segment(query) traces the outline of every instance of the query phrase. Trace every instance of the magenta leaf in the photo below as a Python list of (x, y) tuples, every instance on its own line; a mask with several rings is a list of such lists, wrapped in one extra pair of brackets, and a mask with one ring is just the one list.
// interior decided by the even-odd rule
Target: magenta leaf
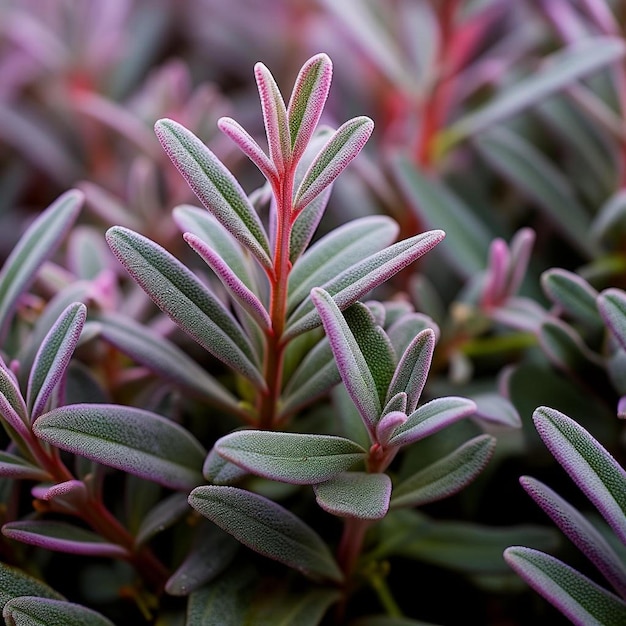
[(202, 486), (194, 489), (189, 496), (189, 501), (192, 507), (248, 547), (261, 554), (284, 564), (311, 578), (342, 582), (343, 576), (327, 545), (317, 533), (292, 513), (276, 503), (260, 495), (233, 487), (223, 486)]
[(52, 521), (17, 521), (6, 524), (2, 527), (2, 534), (11, 539), (50, 550), (92, 556), (119, 558), (127, 558), (129, 555), (128, 551), (119, 545), (109, 543), (93, 532), (64, 522)]
[(217, 158), (193, 133), (172, 120), (162, 119), (156, 123), (155, 130), (160, 141), (169, 157), (202, 203), (235, 238), (255, 256), (262, 266), (270, 271), (272, 267), (270, 248), (265, 231), (258, 215), (241, 187), (235, 178)]
[(385, 473), (344, 472), (327, 481), (314, 485), (314, 489), (317, 501), (321, 508), (335, 516), (374, 520), (380, 519), (385, 516), (389, 507), (391, 492), (391, 480)]
[(95, 461), (153, 481), (173, 489), (187, 490), (202, 482), (201, 467), (206, 454), (199, 442), (184, 428), (165, 418), (145, 410), (127, 406), (100, 404), (83, 404), (61, 407), (41, 416), (34, 425), (33, 430), (38, 437), (58, 447)]
[[(408, 417), (404, 409), (398, 410), (389, 410), (389, 406), (386, 407), (380, 420), (376, 425), (375, 438), (378, 443), (383, 447), (387, 446), (390, 439), (396, 429), (407, 421)], [(401, 392), (395, 396), (390, 403), (395, 399), (403, 399), (402, 405), (406, 406), (406, 394)]]
[(10, 600), (3, 609), (3, 616), (7, 626), (37, 626), (45, 624), (63, 624), (63, 626), (114, 626), (113, 622), (95, 611), (84, 606), (64, 601), (28, 596), (22, 596)]
[(53, 390), (63, 376), (79, 340), (86, 319), (87, 309), (83, 303), (73, 303), (64, 311), (45, 337), (35, 358), (28, 382), (27, 403), (30, 412), (30, 416), (33, 421), (44, 412), (47, 402), (51, 395)]
[(263, 431), (259, 430), (241, 430), (229, 434), (219, 439), (215, 445), (216, 451), (224, 458), (250, 472), (271, 479), (296, 484), (312, 484), (322, 482), (348, 469), (365, 458), (365, 450), (351, 440), (336, 436)]
[(69, 480), (49, 486), (45, 485), (37, 485), (32, 488), (31, 492), (34, 498), (48, 502), (55, 511), (76, 513), (81, 511), (88, 503), (89, 495), (85, 483), (79, 480)]

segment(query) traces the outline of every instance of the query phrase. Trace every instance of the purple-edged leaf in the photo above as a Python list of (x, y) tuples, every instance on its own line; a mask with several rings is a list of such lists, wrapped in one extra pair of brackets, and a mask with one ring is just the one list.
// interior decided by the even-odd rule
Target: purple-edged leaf
[(217, 252), (196, 236), (190, 233), (185, 233), (183, 237), (188, 244), (209, 266), (217, 276), (233, 298), (237, 302), (245, 309), (261, 328), (266, 330), (270, 329), (272, 324), (269, 314), (259, 299), (235, 274)]
[(386, 401), (398, 393), (403, 392), (407, 394), (407, 413), (412, 413), (416, 408), (427, 379), (435, 346), (435, 334), (433, 330), (427, 329), (420, 332), (408, 346), (400, 359), (388, 389)]
[(541, 284), (544, 291), (553, 303), (560, 307), (575, 319), (584, 323), (591, 328), (597, 328), (603, 325), (596, 303), (598, 292), (586, 281), (576, 274), (560, 268), (554, 268), (544, 272), (541, 276)]
[(215, 486), (196, 487), (189, 496), (189, 501), (192, 507), (233, 536), (245, 545), (263, 555), (278, 561), (299, 571), (309, 577), (327, 579), (341, 583), (343, 576), (327, 545), (311, 528), (290, 512), (274, 502), (262, 496), (233, 487)]
[(0, 609), (4, 608), (7, 602), (14, 598), (24, 596), (37, 596), (37, 597), (63, 600), (64, 597), (44, 583), (26, 574), (20, 570), (9, 566), (4, 563), (0, 562)]
[(0, 477), (5, 478), (41, 481), (52, 480), (46, 471), (30, 463), (22, 458), (6, 452), (0, 451)]
[(59, 600), (47, 599), (31, 596), (25, 596), (12, 599), (5, 606), (2, 613), (7, 626), (45, 626), (49, 625), (78, 626), (114, 626), (113, 622), (93, 610), (81, 605)]
[(87, 309), (83, 303), (73, 303), (64, 311), (45, 337), (37, 353), (29, 376), (27, 396), (27, 404), (33, 421), (44, 412), (46, 404), (51, 395), (54, 388), (63, 376), (69, 363), (80, 337), (86, 319)]
[(605, 323), (615, 336), (623, 348), (626, 350), (626, 292), (616, 288), (610, 288), (602, 291), (597, 300), (598, 309)]
[(132, 231), (119, 227), (113, 227), (106, 232), (107, 241), (116, 256), (129, 273), (160, 308), (166, 313), (187, 333), (212, 354), (255, 383), (262, 389), (265, 384), (256, 364), (253, 347), (234, 317), (200, 280), (178, 260), (154, 242)]
[(546, 320), (539, 329), (539, 344), (548, 357), (555, 365), (568, 371), (574, 371), (591, 366), (601, 367), (601, 360), (589, 350), (579, 333), (571, 326), (557, 318)]
[(213, 580), (224, 571), (232, 561), (240, 545), (234, 538), (216, 525), (206, 522), (199, 527), (189, 553), (166, 583), (165, 589), (168, 594), (176, 596), (185, 596)]
[(326, 54), (322, 53), (312, 57), (302, 66), (295, 83), (287, 109), (288, 122), (291, 142), (292, 162), (297, 163), (309, 144), (323, 110), (331, 84), (333, 67), (330, 59)]
[(508, 271), (508, 282), (507, 291), (509, 297), (514, 296), (520, 288), (527, 270), (533, 247), (536, 237), (535, 231), (527, 227), (521, 229), (515, 234), (510, 243), (509, 249), (510, 255), (510, 265)]
[(272, 269), (271, 254), (268, 239), (260, 219), (245, 193), (235, 178), (208, 148), (195, 135), (178, 123), (168, 119), (163, 119), (156, 122), (155, 131), (167, 154), (201, 202), (232, 235), (245, 247), (250, 250), (257, 260), (267, 269)]
[(135, 546), (138, 547), (151, 540), (154, 536), (168, 528), (178, 521), (183, 515), (189, 511), (186, 494), (182, 493), (174, 493), (161, 501), (146, 515), (137, 531), (135, 538)]
[(294, 201), (294, 212), (298, 213), (311, 202), (326, 188), (330, 185), (359, 153), (371, 135), (374, 125), (371, 119), (361, 116), (348, 121), (339, 128), (328, 141), (311, 165), (297, 191)]
[(382, 406), (375, 378), (355, 337), (346, 320), (330, 295), (322, 289), (314, 288), (311, 293), (311, 297), (319, 313), (341, 377), (347, 390), (369, 431), (373, 433), (376, 424), (381, 416)]
[(3, 421), (3, 425), (8, 434), (15, 442), (19, 446), (21, 442), (28, 439), (30, 435), (30, 427), (27, 419), (23, 419), (9, 402), (4, 394), (0, 392), (0, 415)]
[(525, 547), (514, 546), (506, 549), (504, 553), (505, 560), (518, 575), (577, 626), (604, 625), (620, 626), (626, 618), (626, 603), (616, 596), (561, 561), (545, 553)]
[[(375, 437), (377, 443), (384, 447), (386, 447), (395, 430), (405, 423), (408, 418), (404, 408), (399, 410), (393, 410), (389, 411), (389, 405), (383, 410), (383, 415), (376, 426)], [(393, 397), (389, 404), (394, 403), (394, 399), (399, 405), (401, 401), (406, 408), (406, 395), (402, 392)]]
[(495, 438), (488, 435), (480, 435), (460, 446), (456, 450), (421, 470), (398, 485), (394, 487), (391, 507), (411, 507), (418, 506), (448, 497), (458, 492), (474, 480), (482, 471), (487, 464), (493, 453), (496, 442)]
[(127, 406), (99, 404), (80, 404), (57, 408), (39, 418), (32, 429), (37, 436), (62, 449), (175, 489), (186, 490), (202, 482), (201, 468), (206, 454), (199, 442), (184, 428), (165, 418), (145, 410)]
[(271, 73), (263, 63), (257, 63), (254, 68), (254, 72), (260, 98), (269, 151), (270, 158), (280, 176), (291, 162), (291, 140), (286, 107), (279, 89)]
[(407, 410), (408, 398), (407, 394), (404, 392), (399, 392), (391, 397), (383, 409), (382, 414), (384, 416), (391, 412), (396, 412), (398, 411), (406, 414)]
[(214, 446), (208, 454), (203, 465), (203, 475), (207, 481), (217, 485), (233, 485), (249, 474), (246, 470), (237, 465), (228, 461), (217, 453)]
[[(16, 421), (18, 427), (29, 422), (27, 407), (21, 393), (18, 381), (15, 375), (0, 358), (0, 396), (4, 399), (0, 403), (0, 414), (10, 422)], [(1, 405), (5, 405), (8, 410), (3, 410)], [(10, 416), (4, 416), (10, 411)]]
[(278, 174), (273, 163), (258, 144), (241, 125), (229, 117), (223, 117), (218, 120), (218, 126), (222, 132), (232, 139), (237, 145), (260, 170), (269, 182), (277, 181)]
[(511, 401), (501, 395), (494, 393), (483, 393), (470, 396), (476, 405), (476, 417), (491, 423), (514, 428), (519, 428), (522, 424), (520, 416), (516, 408)]
[(579, 487), (591, 501), (620, 538), (626, 544), (626, 472), (600, 443), (575, 421), (556, 410), (548, 407), (539, 407), (533, 414), (534, 423), (542, 439), (553, 455)]
[(336, 436), (263, 431), (257, 430), (241, 430), (229, 434), (219, 439), (215, 445), (215, 449), (222, 457), (255, 474), (275, 480), (296, 484), (312, 484), (324, 481), (348, 469), (365, 458), (365, 450), (351, 440)]
[(549, 316), (545, 309), (540, 306), (536, 301), (530, 298), (520, 297), (514, 297), (508, 299), (505, 305), (496, 308), (489, 311), (489, 317), (495, 321), (515, 329), (537, 333), (541, 325)]
[(88, 504), (89, 495), (85, 483), (79, 480), (69, 480), (63, 482), (54, 484), (50, 486), (46, 485), (36, 485), (31, 489), (31, 493), (34, 498), (48, 502), (52, 507), (56, 511), (76, 513), (84, 509)]
[(64, 522), (54, 521), (18, 521), (5, 524), (2, 528), (2, 534), (6, 537), (25, 543), (51, 550), (83, 555), (119, 558), (127, 558), (129, 555), (128, 551), (119, 545), (107, 542), (96, 533)]
[[(330, 294), (340, 310), (343, 310), (408, 266), (413, 262), (436, 246), (445, 236), (444, 231), (436, 230), (420, 234), (392, 245), (356, 263), (322, 285), (322, 289)], [(321, 319), (309, 297), (288, 317), (288, 325), (285, 336), (292, 337), (321, 324)]]
[(444, 397), (433, 400), (415, 410), (408, 418), (407, 422), (397, 429), (389, 444), (396, 447), (405, 446), (418, 440), (428, 436), (457, 421), (475, 413), (476, 409), (475, 403), (467, 398), (457, 397)]
[(314, 486), (317, 503), (326, 511), (336, 516), (372, 520), (380, 519), (385, 516), (389, 507), (392, 486), (389, 476), (382, 473), (344, 472), (329, 480)]
[(7, 330), (9, 319), (21, 294), (31, 285), (39, 268), (55, 251), (77, 217), (83, 202), (83, 193), (77, 190), (71, 190), (63, 194), (34, 220), (7, 258), (0, 272), (0, 338), (3, 338)]
[(619, 556), (602, 535), (577, 509), (572, 506), (551, 489), (542, 483), (530, 477), (521, 477), (520, 482), (526, 491), (570, 540), (589, 558), (622, 598), (626, 598), (626, 567)]
[(145, 326), (136, 322), (130, 317), (107, 311), (93, 318), (99, 323), (99, 334), (107, 342), (137, 362), (147, 367), (158, 375), (208, 399), (213, 403), (232, 411), (238, 411), (237, 400), (203, 368), (176, 345), (164, 337), (156, 335)]
[(324, 338), (315, 345), (306, 355), (286, 384), (281, 399), (280, 415), (292, 414), (299, 408), (308, 404), (342, 381), (328, 340)]
[(294, 266), (289, 278), (288, 312), (290, 312), (308, 296), (312, 288), (323, 285), (357, 263), (378, 252), (394, 240), (398, 232), (398, 225), (386, 216), (369, 216), (351, 221), (338, 227), (323, 237), (306, 251)]
[(440, 335), (440, 328), (432, 318), (422, 313), (411, 312), (403, 314), (389, 325), (385, 322), (385, 329), (394, 348), (397, 355), (403, 355), (409, 346), (421, 332), (429, 328), (434, 332), (435, 344)]

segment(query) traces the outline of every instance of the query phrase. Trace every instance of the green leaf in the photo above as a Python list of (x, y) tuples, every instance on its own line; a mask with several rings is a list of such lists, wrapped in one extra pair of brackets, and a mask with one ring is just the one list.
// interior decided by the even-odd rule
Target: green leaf
[(365, 450), (357, 444), (345, 438), (327, 435), (289, 433), (254, 430), (241, 430), (229, 434), (219, 439), (215, 445), (215, 449), (222, 457), (255, 474), (275, 480), (296, 484), (312, 484), (324, 481), (351, 467), (356, 463), (365, 458)]
[(539, 328), (539, 343), (551, 362), (557, 366), (567, 371), (578, 371), (596, 369), (599, 373), (602, 369), (601, 360), (590, 351), (579, 334), (573, 327), (558, 319), (547, 319)]
[(605, 323), (615, 336), (622, 347), (626, 350), (626, 292), (615, 288), (610, 288), (602, 291), (597, 300), (597, 305), (601, 316)]
[(457, 142), (493, 126), (531, 106), (541, 103), (547, 96), (563, 89), (576, 81), (621, 58), (626, 51), (622, 39), (607, 37), (588, 37), (557, 52), (545, 59), (542, 68), (523, 79), (492, 99), (482, 108), (463, 117), (446, 130), (446, 134), (452, 142)]
[(8, 626), (115, 626), (112, 622), (97, 612), (80, 605), (64, 601), (26, 596), (10, 600), (3, 609), (3, 616)]
[(135, 546), (138, 547), (149, 541), (155, 536), (178, 521), (185, 513), (189, 511), (186, 495), (182, 493), (174, 493), (162, 500), (153, 508), (149, 512), (141, 522), (136, 534), (135, 541)]
[(328, 547), (315, 531), (290, 512), (272, 501), (256, 494), (232, 487), (224, 486), (204, 486), (195, 488), (189, 496), (189, 503), (203, 515), (231, 534), (243, 544), (265, 556), (269, 557), (297, 570), (309, 577), (327, 579), (341, 583), (343, 576)]
[(378, 473), (354, 472), (344, 472), (327, 481), (314, 485), (314, 490), (318, 504), (326, 511), (334, 515), (362, 519), (375, 520), (383, 518), (388, 511), (391, 492), (391, 480), (386, 474)]
[(35, 596), (60, 600), (64, 600), (63, 596), (51, 588), (46, 584), (26, 574), (20, 570), (0, 562), (0, 608), (4, 608), (5, 604), (11, 599), (22, 596)]
[(33, 430), (38, 437), (60, 448), (101, 463), (153, 481), (173, 489), (187, 490), (202, 482), (201, 468), (206, 454), (199, 442), (184, 428), (173, 422), (151, 412), (129, 406), (84, 404), (61, 407), (41, 416), (34, 425)]
[(106, 232), (107, 240), (114, 254), (130, 274), (159, 307), (173, 319), (180, 327), (209, 352), (248, 378), (262, 389), (265, 384), (256, 364), (254, 350), (248, 338), (232, 315), (201, 281), (179, 261), (157, 244), (134, 232), (120, 227), (113, 227)]
[(55, 251), (77, 217), (83, 202), (83, 193), (77, 190), (70, 190), (62, 195), (35, 219), (21, 238), (6, 260), (0, 272), (0, 339), (4, 338), (8, 329), (9, 319), (14, 310), (18, 298), (31, 285), (39, 268)]
[(626, 603), (585, 576), (552, 556), (533, 549), (515, 546), (507, 549), (504, 554), (507, 563), (533, 588), (556, 607), (577, 626), (620, 626), (626, 619)]
[(444, 498), (457, 493), (475, 479), (485, 467), (492, 455), (497, 440), (489, 435), (481, 435), (469, 441), (450, 454), (421, 470), (395, 487), (394, 487), (391, 507), (418, 506)]
[(201, 202), (232, 235), (257, 258), (261, 265), (271, 271), (272, 265), (269, 243), (261, 221), (245, 193), (235, 178), (219, 160), (195, 135), (178, 123), (168, 119), (160, 119), (155, 126), (155, 131), (167, 154)]
[(21, 479), (41, 481), (46, 481), (50, 479), (49, 473), (35, 465), (33, 465), (24, 459), (9, 453), (0, 451), (0, 477), (5, 477), (13, 479)]

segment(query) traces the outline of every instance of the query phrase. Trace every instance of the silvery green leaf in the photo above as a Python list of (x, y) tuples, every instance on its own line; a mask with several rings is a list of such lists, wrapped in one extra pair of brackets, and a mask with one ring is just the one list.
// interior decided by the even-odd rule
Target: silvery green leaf
[(531, 298), (521, 297), (509, 298), (505, 304), (489, 311), (489, 317), (493, 320), (515, 329), (537, 333), (544, 322), (549, 318), (549, 314), (541, 305)]
[(219, 485), (231, 485), (236, 483), (249, 474), (248, 472), (239, 466), (232, 463), (219, 455), (214, 446), (209, 452), (203, 465), (203, 475), (208, 482)]
[(83, 202), (83, 193), (77, 190), (71, 190), (63, 194), (34, 220), (9, 255), (0, 272), (0, 337), (4, 336), (7, 331), (9, 320), (19, 297), (31, 284), (39, 268), (55, 251), (77, 217)]
[(44, 412), (46, 404), (51, 395), (54, 388), (59, 382), (63, 376), (78, 342), (86, 319), (87, 309), (83, 303), (73, 303), (65, 309), (44, 339), (35, 357), (28, 381), (27, 398), (27, 404), (32, 421)]
[(539, 343), (549, 359), (557, 366), (567, 371), (575, 371), (584, 369), (595, 368), (601, 371), (601, 361), (586, 345), (580, 335), (573, 327), (557, 318), (546, 320), (539, 329)]
[(294, 265), (289, 280), (288, 312), (293, 311), (309, 294), (312, 288), (323, 285), (360, 261), (379, 251), (394, 240), (398, 231), (398, 225), (386, 216), (369, 216), (351, 221), (336, 228), (310, 247)]
[(18, 381), (15, 375), (0, 358), (0, 393), (3, 397), (7, 405), (11, 408), (13, 413), (19, 417), (19, 420), (25, 424), (28, 422), (28, 411), (20, 389)]
[(5, 604), (11, 599), (22, 596), (34, 596), (60, 600), (64, 600), (63, 596), (44, 583), (16, 568), (10, 566), (0, 561), (0, 608), (4, 608)]
[(518, 428), (522, 426), (522, 422), (519, 414), (516, 408), (511, 401), (499, 394), (486, 392), (479, 394), (473, 394), (470, 399), (474, 401), (476, 405), (476, 417), (488, 422), (512, 428)]
[(38, 437), (58, 447), (95, 461), (153, 481), (173, 489), (186, 490), (202, 482), (201, 468), (206, 454), (199, 442), (183, 427), (163, 417), (145, 410), (128, 406), (100, 404), (83, 404), (61, 407), (41, 416), (34, 425), (33, 430)]
[(626, 51), (623, 42), (619, 38), (605, 37), (588, 37), (556, 52), (545, 60), (541, 69), (508, 88), (475, 112), (470, 113), (456, 122), (446, 131), (452, 141), (457, 141), (487, 129), (535, 104), (541, 103), (548, 95), (556, 92), (570, 85), (576, 81), (621, 58)]
[(485, 265), (485, 256), (493, 237), (487, 226), (479, 220), (476, 214), (448, 187), (442, 182), (428, 177), (422, 172), (418, 171), (413, 162), (406, 157), (401, 156), (392, 161), (393, 171), (410, 206), (428, 227), (437, 227), (445, 231), (447, 239), (446, 245), (442, 246), (441, 253), (452, 267), (462, 276), (468, 278), (483, 270)]
[(136, 322), (130, 317), (112, 312), (104, 312), (93, 318), (100, 324), (99, 334), (105, 341), (136, 361), (166, 379), (208, 399), (214, 404), (235, 412), (239, 411), (237, 400), (205, 370), (176, 345), (164, 337), (156, 335), (145, 326)]
[(529, 548), (514, 546), (506, 549), (504, 555), (507, 562), (524, 580), (577, 626), (620, 626), (626, 618), (626, 603), (585, 576), (559, 560), (545, 553)]
[(163, 119), (156, 122), (155, 131), (167, 154), (201, 202), (232, 235), (255, 256), (262, 266), (268, 269), (272, 269), (271, 254), (268, 239), (260, 219), (243, 190), (235, 178), (208, 148), (195, 135), (178, 123), (168, 119)]
[(135, 537), (135, 546), (140, 546), (149, 541), (156, 535), (172, 525), (182, 517), (186, 512), (190, 512), (185, 493), (177, 493), (172, 494), (159, 502), (155, 507), (151, 509), (141, 522)]
[(28, 596), (11, 599), (3, 608), (3, 616), (7, 626), (114, 626), (113, 622), (93, 610), (78, 604), (57, 600)]
[(132, 231), (119, 227), (113, 227), (106, 232), (107, 241), (116, 256), (129, 273), (160, 308), (166, 313), (187, 333), (212, 354), (255, 383), (259, 388), (263, 388), (265, 384), (257, 365), (253, 347), (234, 317), (200, 280), (178, 260), (154, 242)]
[(619, 342), (622, 348), (626, 349), (626, 292), (616, 288), (610, 288), (602, 291), (597, 300), (598, 309), (605, 323), (615, 336)]
[(457, 421), (475, 413), (476, 407), (474, 402), (466, 398), (450, 396), (452, 397), (437, 398), (419, 407), (408, 416), (408, 420), (396, 430), (389, 443), (392, 446), (401, 447), (428, 436)]
[(593, 438), (582, 426), (559, 411), (548, 407), (540, 407), (532, 414), (536, 428), (544, 442), (556, 459), (595, 506), (622, 541), (626, 544), (626, 472), (600, 443)]
[(10, 478), (15, 480), (20, 479), (40, 481), (46, 481), (51, 479), (46, 471), (31, 463), (21, 457), (0, 450), (0, 477)]
[[(338, 307), (343, 310), (408, 266), (433, 248), (446, 236), (440, 229), (423, 233), (396, 243), (359, 261), (322, 285), (322, 289), (330, 294)], [(289, 317), (285, 338), (290, 338), (320, 325), (321, 320), (311, 298), (306, 298)]]
[(120, 545), (107, 542), (96, 533), (65, 522), (53, 521), (43, 521), (28, 520), (7, 523), (2, 526), (2, 534), (11, 539), (50, 550), (60, 551), (75, 554), (104, 557), (120, 558), (124, 559), (129, 557), (128, 551)]
[(539, 481), (527, 476), (522, 476), (520, 482), (526, 491), (571, 541), (589, 558), (622, 598), (626, 598), (626, 567), (619, 556), (602, 535), (591, 523), (588, 519), (551, 489)]
[(293, 514), (274, 502), (256, 494), (233, 487), (223, 486), (202, 486), (194, 489), (189, 496), (189, 501), (192, 507), (247, 546), (263, 555), (278, 561), (310, 577), (342, 582), (343, 576), (328, 547), (318, 534)]
[(604, 203), (594, 218), (591, 229), (591, 235), (597, 242), (606, 239), (610, 239), (612, 233), (618, 232), (622, 232), (626, 224), (626, 190), (620, 189)]
[(381, 519), (387, 513), (391, 494), (391, 480), (385, 473), (349, 472), (343, 472), (327, 481), (313, 485), (317, 502), (325, 511), (337, 516), (373, 520)]
[(553, 268), (544, 272), (541, 276), (541, 284), (544, 291), (552, 301), (575, 319), (582, 322), (592, 329), (596, 329), (602, 326), (602, 321), (596, 303), (598, 293), (588, 282), (578, 275), (561, 268)]
[(403, 355), (407, 348), (422, 331), (430, 328), (434, 333), (436, 343), (440, 335), (440, 329), (433, 319), (428, 316), (421, 313), (411, 312), (402, 315), (396, 320), (389, 325), (385, 323), (386, 332), (392, 344), (397, 355)]
[(480, 435), (462, 445), (453, 452), (426, 467), (394, 487), (391, 507), (411, 507), (418, 506), (444, 498), (454, 494), (461, 490), (477, 477), (487, 464), (493, 453), (496, 442), (495, 438), (488, 435)]
[(241, 430), (229, 434), (219, 439), (215, 445), (216, 451), (224, 458), (255, 474), (268, 478), (295, 484), (312, 484), (324, 481), (351, 467), (365, 458), (365, 450), (355, 443), (345, 438), (327, 435), (305, 434), (251, 430)]

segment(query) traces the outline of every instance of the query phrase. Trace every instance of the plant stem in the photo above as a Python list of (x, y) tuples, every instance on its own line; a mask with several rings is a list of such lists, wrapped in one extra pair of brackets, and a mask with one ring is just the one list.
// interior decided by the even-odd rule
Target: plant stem
[(371, 522), (370, 521), (356, 518), (345, 518), (343, 532), (338, 551), (337, 560), (347, 580), (352, 576), (359, 556), (361, 552), (366, 532)]

